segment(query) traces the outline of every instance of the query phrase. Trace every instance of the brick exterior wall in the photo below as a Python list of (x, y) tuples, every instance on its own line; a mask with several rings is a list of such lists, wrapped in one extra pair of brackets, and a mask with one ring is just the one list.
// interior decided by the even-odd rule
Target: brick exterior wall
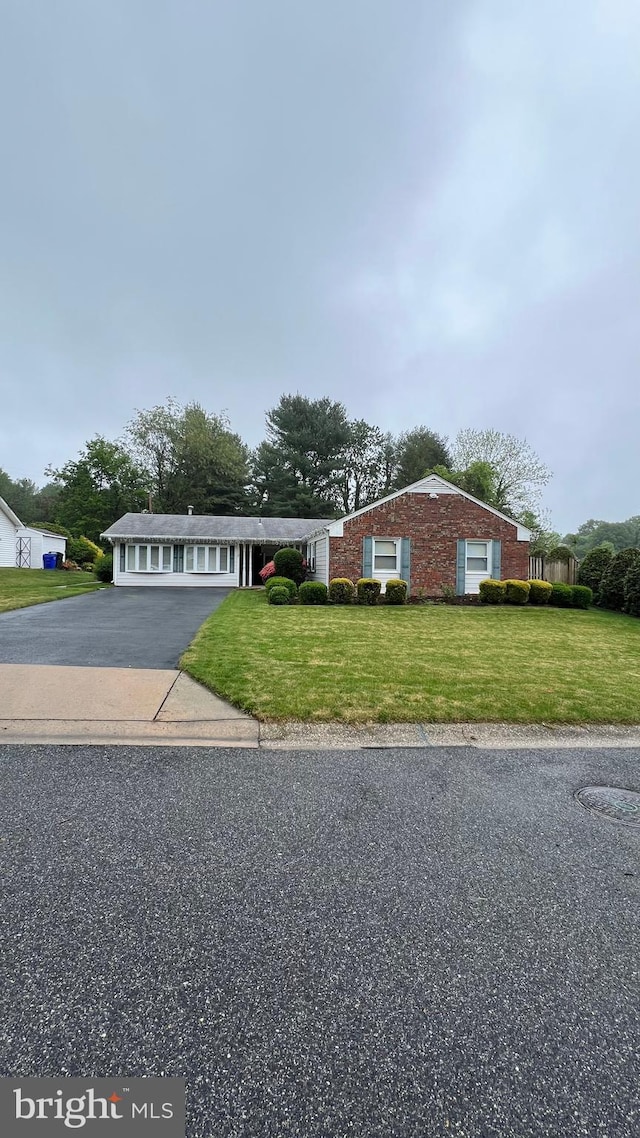
[(394, 538), (409, 537), (411, 541), (411, 569), (410, 592), (414, 595), (420, 591), (425, 596), (441, 597), (441, 585), (456, 586), (457, 540), (502, 540), (502, 578), (528, 579), (529, 545), (527, 541), (516, 541), (516, 527), (458, 494), (440, 494), (432, 500), (427, 493), (406, 493), (351, 520), (344, 522), (344, 536), (340, 538), (330, 537), (329, 577), (346, 577), (355, 581), (363, 575), (363, 538), (367, 536)]

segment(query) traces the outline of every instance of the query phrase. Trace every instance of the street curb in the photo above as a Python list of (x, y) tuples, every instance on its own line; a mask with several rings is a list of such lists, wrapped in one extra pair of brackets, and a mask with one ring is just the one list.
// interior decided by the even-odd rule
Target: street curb
[(0, 721), (0, 745), (136, 746), (234, 748), (268, 751), (332, 751), (455, 748), (482, 750), (500, 750), (640, 748), (640, 726), (598, 725), (594, 727), (502, 724), (374, 724), (355, 726), (336, 723), (261, 723), (248, 717), (240, 720), (144, 722), (44, 721)]

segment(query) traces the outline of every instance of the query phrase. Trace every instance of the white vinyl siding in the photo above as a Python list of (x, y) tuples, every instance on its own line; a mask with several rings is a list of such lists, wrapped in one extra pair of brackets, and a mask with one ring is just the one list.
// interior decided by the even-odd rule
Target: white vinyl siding
[(16, 527), (12, 521), (7, 517), (2, 508), (0, 508), (0, 566), (5, 567), (15, 567), (16, 563), (17, 531)]
[(328, 546), (329, 540), (328, 535), (323, 535), (308, 546), (308, 555), (312, 559), (314, 566), (313, 570), (310, 574), (310, 579), (327, 584), (329, 583)]
[(30, 563), (28, 567), (36, 569), (43, 569), (42, 559), (44, 553), (59, 552), (65, 555), (66, 543), (64, 536), (45, 533), (37, 529), (25, 526), (18, 528), (0, 506), (0, 567), (17, 567), (17, 550), (19, 537), (24, 540), (29, 551)]
[(465, 594), (478, 594), (480, 582), (491, 576), (492, 562), (492, 544), (491, 540), (473, 541), (467, 540), (465, 554)]

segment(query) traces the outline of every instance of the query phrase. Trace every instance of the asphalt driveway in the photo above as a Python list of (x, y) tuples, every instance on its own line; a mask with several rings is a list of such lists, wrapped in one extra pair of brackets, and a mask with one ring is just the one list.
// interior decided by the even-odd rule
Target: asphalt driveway
[(131, 1076), (170, 1075), (186, 1077), (189, 1138), (375, 1138), (459, 1135), (468, 1138), (627, 1138), (640, 1132), (638, 984), (640, 829), (590, 815), (573, 797), (580, 785), (607, 784), (638, 789), (638, 751), (498, 752), (443, 748), (342, 753), (0, 746), (0, 907), (0, 1076)]
[(0, 614), (0, 663), (155, 669), (173, 669), (204, 619), (228, 596), (229, 590), (220, 588), (164, 588), (120, 587), (97, 591), (77, 597)]

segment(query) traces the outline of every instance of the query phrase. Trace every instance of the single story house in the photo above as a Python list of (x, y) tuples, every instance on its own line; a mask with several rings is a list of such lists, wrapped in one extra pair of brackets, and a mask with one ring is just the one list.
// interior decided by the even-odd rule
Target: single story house
[(0, 497), (0, 567), (43, 568), (43, 555), (47, 553), (61, 553), (64, 559), (66, 551), (66, 540), (63, 536), (38, 527), (25, 526), (4, 500)]
[(480, 581), (488, 577), (527, 579), (530, 530), (436, 475), (430, 475), (340, 519), (313, 519), (203, 516), (193, 515), (126, 514), (101, 535), (114, 545), (114, 581), (116, 585), (236, 586), (245, 587), (262, 584), (258, 574), (279, 547), (290, 546), (300, 549), (307, 558), (312, 579), (328, 583), (332, 577), (375, 577), (383, 583), (398, 576), (408, 581), (410, 595), (441, 596), (444, 586), (461, 595), (478, 594)]

